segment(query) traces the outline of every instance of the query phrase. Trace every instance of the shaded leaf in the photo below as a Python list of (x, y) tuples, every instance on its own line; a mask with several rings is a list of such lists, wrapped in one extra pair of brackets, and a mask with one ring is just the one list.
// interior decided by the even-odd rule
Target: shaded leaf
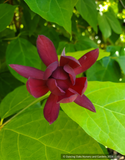
[(105, 146), (106, 146), (115, 150), (122, 154), (125, 154), (125, 125), (125, 120), (124, 122), (125, 116), (125, 84), (123, 83), (102, 82), (88, 82), (88, 87), (85, 93), (87, 97), (91, 100), (94, 105), (96, 109), (96, 113), (91, 112), (84, 108), (74, 103), (75, 102), (65, 104), (61, 104), (62, 109), (64, 110), (66, 114), (76, 122), (91, 136), (96, 140)]
[(20, 85), (22, 85), (22, 83), (13, 77), (9, 71), (4, 72), (0, 73), (0, 99), (3, 99), (7, 94)]
[(96, 5), (94, 0), (79, 0), (76, 6), (77, 9), (82, 16), (84, 20), (85, 19), (90, 25), (91, 26), (92, 26), (97, 33), (97, 14)]
[(44, 0), (40, 1), (34, 0), (25, 0), (25, 1), (32, 11), (38, 14), (42, 17), (48, 21), (57, 23), (58, 24), (62, 26), (70, 33), (71, 33), (71, 18), (73, 9), (78, 0), (60, 0), (62, 1), (58, 0)]
[(12, 20), (14, 13), (14, 11), (17, 6), (13, 6), (6, 3), (4, 4), (0, 4), (0, 32), (4, 30), (7, 26), (8, 25), (9, 25)]
[(109, 7), (107, 12), (104, 13), (111, 27), (115, 33), (120, 34), (122, 33), (122, 29), (120, 24), (117, 18), (116, 17), (114, 12), (112, 8), (110, 7)]
[(125, 74), (125, 56), (119, 56), (115, 57), (112, 57), (112, 59), (116, 60), (120, 66), (124, 74)]
[(79, 50), (83, 50), (91, 48), (98, 48), (98, 45), (92, 40), (88, 37), (86, 36), (78, 36), (77, 41), (75, 45), (75, 49), (79, 51)]
[[(40, 69), (41, 69), (41, 59), (40, 59), (38, 54), (37, 51), (36, 47), (30, 43), (30, 42), (25, 39), (21, 38), (18, 38), (14, 40), (8, 45), (6, 53), (6, 61), (8, 65), (11, 64), (19, 64), (21, 65), (34, 67)], [(23, 82), (26, 82), (26, 78), (25, 78), (21, 76), (15, 71), (11, 68), (9, 67), (10, 70), (13, 75), (18, 79)]]
[(99, 27), (104, 37), (107, 38), (111, 36), (111, 29), (109, 23), (106, 18), (104, 14), (102, 15), (98, 14), (98, 19)]
[(92, 66), (87, 70), (87, 79), (90, 81), (106, 81), (119, 82), (119, 80), (121, 77), (121, 73), (120, 68), (117, 62), (110, 58), (110, 57), (106, 57), (102, 59), (103, 60), (98, 61)]

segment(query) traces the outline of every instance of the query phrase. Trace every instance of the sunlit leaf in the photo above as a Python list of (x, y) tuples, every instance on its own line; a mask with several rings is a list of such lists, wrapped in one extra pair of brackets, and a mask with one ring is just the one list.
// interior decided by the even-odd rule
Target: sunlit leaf
[[(90, 48), (92, 49), (83, 50), (83, 51), (69, 52), (65, 54), (68, 56), (72, 56), (77, 59), (79, 59), (80, 58), (88, 52), (92, 50), (94, 50), (94, 48)], [(99, 56), (97, 60), (99, 60), (103, 58), (103, 57), (107, 57), (111, 54), (110, 53), (105, 51), (101, 49), (99, 49)]]
[(13, 119), (6, 125), (2, 129), (0, 133), (0, 151), (1, 159), (4, 160), (8, 160), (8, 156), (9, 154), (9, 159), (13, 159), (13, 157), (17, 160), (23, 159), (30, 160), (32, 159), (37, 160), (60, 160), (61, 158), (61, 154), (104, 154), (101, 147), (100, 146), (96, 141), (85, 133), (81, 127), (70, 119), (64, 112), (60, 111), (60, 114), (58, 119), (51, 125), (46, 121), (43, 115), (43, 109), (39, 107), (35, 106), (34, 107), (34, 108), (28, 110)]
[(75, 103), (74, 102), (65, 104), (61, 104), (62, 109), (64, 110), (66, 114), (81, 126), (86, 132), (87, 133), (100, 143), (121, 153), (121, 154), (125, 154), (125, 125), (125, 120), (124, 122), (125, 116), (125, 84), (123, 83), (102, 82), (90, 82), (89, 81), (87, 90), (85, 93), (87, 97), (91, 100), (94, 105), (96, 109), (96, 113), (94, 113), (80, 106), (79, 106)]
[(3, 119), (16, 113), (22, 109), (27, 108), (25, 107), (29, 107), (34, 104), (48, 97), (49, 93), (46, 94), (46, 95), (36, 99), (37, 98), (35, 98), (31, 95), (29, 93), (26, 88), (26, 86), (22, 86), (17, 88), (16, 89), (7, 95), (2, 101), (0, 105), (0, 115), (1, 119)]

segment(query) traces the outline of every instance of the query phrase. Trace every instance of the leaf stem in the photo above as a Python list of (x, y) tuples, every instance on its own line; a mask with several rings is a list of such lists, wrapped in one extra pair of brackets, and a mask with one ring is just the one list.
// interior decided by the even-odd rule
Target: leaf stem
[(50, 92), (47, 93), (47, 94), (39, 98), (38, 98), (27, 106), (27, 107), (24, 108), (12, 117), (4, 123), (1, 127), (2, 128), (13, 119), (19, 115), (28, 108), (33, 105), (40, 101), (44, 100), (45, 99), (49, 96)]
[(123, 7), (124, 9), (125, 7), (125, 6), (122, 1), (123, 0), (119, 0)]

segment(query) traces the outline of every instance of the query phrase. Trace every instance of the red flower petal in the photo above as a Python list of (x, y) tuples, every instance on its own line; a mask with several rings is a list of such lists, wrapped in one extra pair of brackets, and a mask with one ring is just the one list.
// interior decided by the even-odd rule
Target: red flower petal
[(93, 112), (96, 112), (95, 108), (91, 101), (84, 95), (82, 96), (78, 95), (74, 102), (83, 107)]
[(79, 61), (81, 65), (80, 67), (74, 69), (74, 71), (76, 75), (81, 73), (85, 71), (93, 65), (96, 61), (98, 57), (99, 53), (99, 49), (98, 48), (96, 49), (91, 51), (87, 53), (79, 59)]
[(64, 71), (62, 67), (58, 67), (52, 74), (52, 77), (56, 79), (59, 79), (64, 80), (69, 78), (67, 73)]
[(47, 81), (47, 85), (49, 89), (53, 94), (58, 95), (64, 95), (65, 93), (61, 88), (57, 86), (56, 80), (51, 78), (52, 79), (48, 79)]
[(68, 90), (67, 90), (65, 94), (66, 95), (58, 96), (58, 103), (67, 103), (72, 102), (76, 99), (78, 95), (73, 93), (74, 92), (72, 92)]
[(73, 69), (78, 67), (81, 66), (81, 65), (78, 60), (77, 60), (73, 57), (69, 56), (65, 56), (65, 49), (64, 49), (61, 55), (60, 62), (60, 66), (63, 66), (67, 64), (72, 68), (73, 68)]
[(68, 89), (71, 84), (70, 80), (69, 79), (63, 80), (59, 80), (57, 79), (56, 81), (58, 86), (63, 90), (64, 90), (64, 91)]
[(47, 121), (51, 124), (57, 119), (59, 112), (60, 106), (57, 102), (58, 96), (54, 95), (51, 93), (48, 99), (47, 100), (47, 101), (44, 108), (44, 116)]
[(82, 95), (85, 91), (87, 87), (87, 78), (86, 77), (82, 77), (80, 78), (76, 78), (75, 85), (70, 86), (70, 88), (77, 92), (78, 94)]
[(58, 62), (56, 61), (52, 63), (46, 68), (46, 69), (43, 76), (43, 79), (46, 80), (51, 76), (54, 70), (56, 70), (56, 69), (58, 66)]
[(47, 93), (49, 90), (46, 84), (46, 81), (42, 80), (29, 78), (26, 85), (27, 87), (27, 89), (31, 95), (32, 95), (36, 98), (40, 97)]
[(51, 40), (46, 37), (43, 35), (39, 35), (37, 39), (37, 49), (40, 57), (46, 66), (47, 66), (56, 61), (58, 61), (58, 56), (57, 58), (56, 50)]
[(38, 69), (31, 67), (20, 65), (14, 64), (10, 64), (9, 66), (14, 69), (17, 73), (26, 78), (33, 77), (31, 78), (39, 79), (43, 79), (43, 76), (44, 72)]
[(69, 75), (71, 81), (73, 85), (75, 84), (76, 74), (75, 76), (74, 70), (68, 65), (66, 65), (65, 64), (64, 69)]

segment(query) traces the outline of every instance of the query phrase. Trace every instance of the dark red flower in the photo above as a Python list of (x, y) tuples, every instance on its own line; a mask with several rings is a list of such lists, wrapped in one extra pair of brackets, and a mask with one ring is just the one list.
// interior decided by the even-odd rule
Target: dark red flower
[(49, 96), (44, 108), (44, 116), (46, 119), (50, 124), (54, 122), (57, 118), (59, 113), (60, 107), (60, 103), (66, 103), (73, 102), (73, 101), (79, 105), (90, 110), (91, 111), (95, 112), (95, 109), (93, 105), (89, 99), (84, 95), (84, 93), (87, 87), (87, 79), (86, 77), (76, 78), (76, 75), (85, 71), (93, 65), (97, 59), (99, 54), (99, 50), (97, 49), (91, 51), (87, 53), (78, 60), (70, 56), (66, 56), (65, 54), (65, 50), (64, 49), (61, 55), (60, 61), (58, 63), (58, 58), (56, 52), (56, 50), (51, 40), (46, 37), (42, 35), (39, 35), (37, 41), (37, 47), (39, 55), (42, 60), (47, 67), (44, 73), (43, 71), (34, 68), (15, 64), (11, 64), (10, 67), (14, 69), (15, 71), (21, 75), (26, 78), (28, 78), (28, 80), (26, 84), (27, 89), (31, 95), (32, 95), (36, 98), (40, 97), (47, 93), (50, 89), (51, 93), (50, 96)]

